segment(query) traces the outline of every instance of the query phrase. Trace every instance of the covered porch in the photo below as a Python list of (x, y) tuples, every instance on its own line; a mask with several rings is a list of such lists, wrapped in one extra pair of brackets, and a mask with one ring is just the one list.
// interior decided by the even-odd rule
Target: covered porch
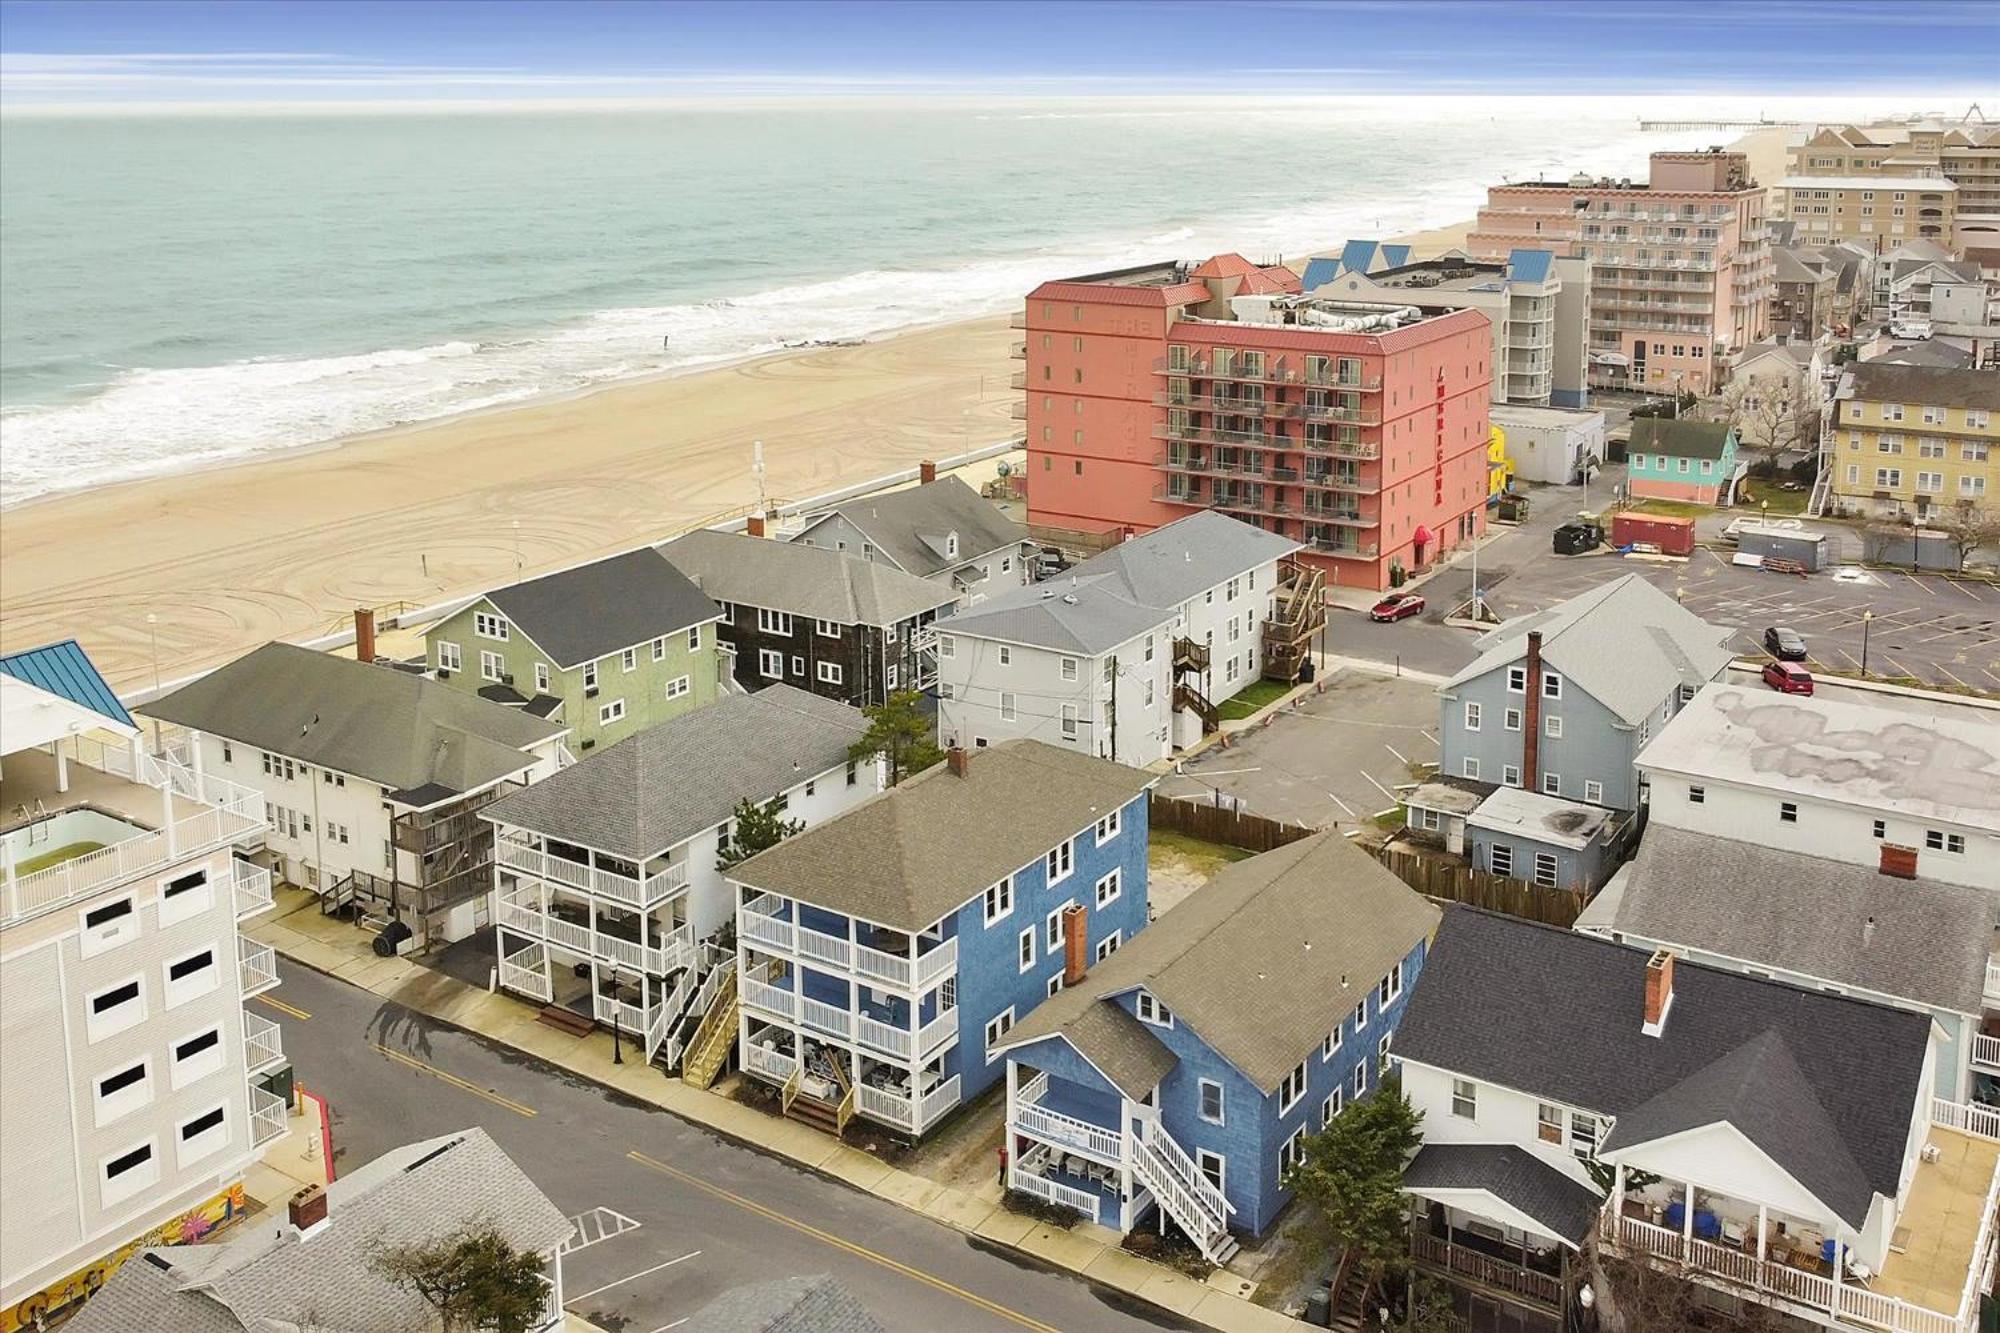
[(1412, 1211), (1411, 1254), (1414, 1261), (1472, 1289), (1543, 1310), (1560, 1313), (1567, 1307), (1572, 1257), (1589, 1235), (1603, 1201), (1598, 1191), (1548, 1159), (1514, 1144), (1426, 1144), (1405, 1169), (1403, 1188), (1417, 1202)]

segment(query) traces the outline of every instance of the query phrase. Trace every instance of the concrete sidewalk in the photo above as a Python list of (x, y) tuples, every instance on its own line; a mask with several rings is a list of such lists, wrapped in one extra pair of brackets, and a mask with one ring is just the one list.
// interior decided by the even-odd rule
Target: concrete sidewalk
[[(574, 1037), (537, 1022), (534, 1005), (485, 990), (404, 958), (377, 959), (363, 930), (321, 915), (314, 894), (281, 885), (275, 911), (245, 925), (243, 932), (290, 959), (445, 1023), (479, 1034), (740, 1142), (780, 1156), (986, 1241), (1010, 1248), (1227, 1333), (1295, 1333), (1297, 1322), (1251, 1303), (1252, 1284), (1223, 1269), (1203, 1283), (1124, 1251), (1117, 1232), (1091, 1223), (1063, 1231), (1002, 1209), (998, 1184), (990, 1180), (976, 1190), (958, 1189), (900, 1169), (794, 1121), (778, 1118), (715, 1093), (697, 1090), (635, 1057), (614, 1065), (606, 1032)], [(298, 1154), (288, 1138), (273, 1155)]]

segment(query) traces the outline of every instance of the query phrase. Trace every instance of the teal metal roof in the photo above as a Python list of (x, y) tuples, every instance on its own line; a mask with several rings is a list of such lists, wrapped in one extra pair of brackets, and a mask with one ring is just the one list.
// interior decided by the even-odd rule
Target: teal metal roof
[(1549, 279), (1554, 257), (1550, 250), (1518, 248), (1510, 251), (1507, 264), (1507, 274), (1510, 280), (1531, 283), (1542, 283)]
[(136, 727), (131, 715), (77, 642), (70, 639), (0, 657), (0, 672), (98, 713), (110, 720), (127, 727)]

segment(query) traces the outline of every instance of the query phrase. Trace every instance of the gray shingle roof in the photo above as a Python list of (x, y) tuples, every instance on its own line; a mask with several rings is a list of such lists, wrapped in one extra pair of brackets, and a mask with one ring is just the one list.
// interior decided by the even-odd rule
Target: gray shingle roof
[(431, 1241), (474, 1221), (492, 1223), (515, 1248), (539, 1253), (552, 1249), (573, 1233), (573, 1225), (486, 1134), (477, 1127), (393, 1150), (329, 1186), (329, 1225), (303, 1242), (292, 1238), (282, 1212), (247, 1221), (227, 1239), (213, 1246), (149, 1248), (121, 1269), (70, 1326), (77, 1333), (127, 1333), (135, 1329), (186, 1329), (201, 1333), (255, 1333), (307, 1323), (327, 1333), (375, 1333), (379, 1330), (430, 1327), (431, 1309), (419, 1296), (380, 1277), (370, 1259), (379, 1246)]
[(1713, 460), (1721, 458), (1731, 429), (1726, 423), (1681, 419), (1641, 418), (1633, 421), (1629, 447), (1632, 452), (1665, 454), (1671, 456)]
[(1850, 364), (1839, 396), (1876, 402), (1993, 409), (2000, 408), (2000, 374), (1984, 369), (1901, 364), (1877, 359)]
[(1995, 905), (1990, 891), (1926, 879), (1909, 880), (1882, 875), (1874, 869), (1657, 824), (1650, 827), (1599, 930), (1718, 955), (1968, 1014), (1981, 1013), (1986, 959), (1994, 937)]
[(1298, 550), (1298, 543), (1213, 511), (1202, 511), (1103, 551), (1056, 580), (999, 595), (951, 618), (948, 630), (1090, 656), (1108, 651), (1168, 621), (1178, 607), (1211, 588)]
[(967, 775), (959, 778), (942, 763), (731, 868), (732, 880), (901, 930), (923, 931), (1003, 877), (1033, 863), (1049, 849), (1145, 791), (1158, 778), (1122, 765), (1031, 740), (1015, 739), (972, 753)]
[(1500, 1144), (1434, 1143), (1423, 1146), (1405, 1169), (1404, 1186), (1420, 1196), (1428, 1190), (1483, 1190), (1540, 1223), (1549, 1231), (1577, 1247), (1587, 1235), (1602, 1205), (1602, 1195), (1517, 1146)]
[[(1541, 630), (1543, 663), (1635, 727), (1680, 685), (1703, 686), (1725, 669), (1733, 657), (1724, 645), (1730, 633), (1702, 621), (1640, 575), (1628, 573), (1546, 610), (1510, 620), (1478, 640), (1479, 657), (1441, 687), (1446, 691), (1524, 658), (1527, 632)], [(1653, 651), (1638, 650), (1650, 641)]]
[(893, 567), (829, 549), (712, 530), (689, 533), (660, 548), (661, 554), (715, 600), (766, 608), (847, 625), (889, 626), (954, 604), (956, 592)]
[[(1743, 1106), (1743, 1130), (1776, 1162), (1858, 1229), (1863, 1225), (1869, 1199), (1855, 1195), (1852, 1182), (1894, 1198), (1929, 1043), (1929, 1016), (1680, 961), (1674, 966), (1674, 999), (1659, 1037), (1641, 1031), (1647, 952), (1583, 935), (1455, 905), (1448, 909), (1395, 1037), (1402, 1058), (1618, 1118), (1619, 1142), (1634, 1143), (1651, 1127)], [(1739, 1076), (1746, 1067), (1761, 1071), (1780, 1095), (1769, 1107), (1745, 1101), (1757, 1076)], [(1778, 1036), (1797, 1078), (1774, 1053), (1766, 1033)], [(1622, 1118), (1635, 1110), (1644, 1114), (1628, 1128)], [(1517, 1014), (1533, 1014), (1532, 1024), (1510, 1021)]]
[(564, 733), (568, 727), (415, 675), (274, 641), (143, 707), (147, 715), (381, 784), (408, 804), (420, 806), (485, 787), (531, 766), (526, 748)]
[[(1027, 541), (1028, 532), (955, 475), (918, 486), (843, 503), (832, 510), (862, 532), (879, 551), (903, 571), (922, 577), (932, 577), (957, 565)], [(955, 533), (958, 539), (958, 556), (946, 556), (946, 537)], [(810, 526), (799, 537), (810, 535)]]
[(657, 550), (644, 548), (488, 592), (486, 598), (565, 670), (719, 617), (720, 611), (682, 573), (663, 560)]
[(1108, 997), (1142, 986), (1261, 1089), (1269, 1093), (1436, 924), (1440, 911), (1376, 861), (1335, 833), (1323, 833), (1226, 867), (1209, 884), (1133, 938), (1078, 985), (1044, 1002), (1011, 1030), (1009, 1045), (1061, 1033), (1110, 1075), (1106, 1062), (1146, 1069), (1143, 1041), (1159, 1045), (1139, 1022), (1081, 1024), (1088, 1011), (1117, 1009)]
[(885, 1333), (884, 1326), (850, 1293), (828, 1274), (806, 1277), (791, 1277), (745, 1285), (726, 1292), (691, 1316), (689, 1333)]
[(846, 762), (848, 748), (867, 731), (867, 718), (857, 709), (778, 682), (750, 695), (729, 695), (708, 706), (637, 733), (528, 788), (488, 807), (483, 816), (635, 860), (647, 859), (727, 820), (741, 798), (763, 801)]
[(1973, 364), (1973, 353), (1968, 349), (1937, 341), (1922, 341), (1897, 347), (1876, 356), (1868, 358), (1866, 364), (1890, 364), (1955, 368), (1966, 368)]

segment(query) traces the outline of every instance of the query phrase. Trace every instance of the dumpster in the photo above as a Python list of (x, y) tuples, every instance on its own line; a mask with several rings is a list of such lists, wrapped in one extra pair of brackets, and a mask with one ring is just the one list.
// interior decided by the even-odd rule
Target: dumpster
[(1680, 556), (1690, 555), (1694, 547), (1694, 520), (1690, 518), (1637, 513), (1620, 513), (1613, 517), (1611, 538), (1612, 546), (1623, 547), (1637, 544), (1650, 545), (1665, 553)]

